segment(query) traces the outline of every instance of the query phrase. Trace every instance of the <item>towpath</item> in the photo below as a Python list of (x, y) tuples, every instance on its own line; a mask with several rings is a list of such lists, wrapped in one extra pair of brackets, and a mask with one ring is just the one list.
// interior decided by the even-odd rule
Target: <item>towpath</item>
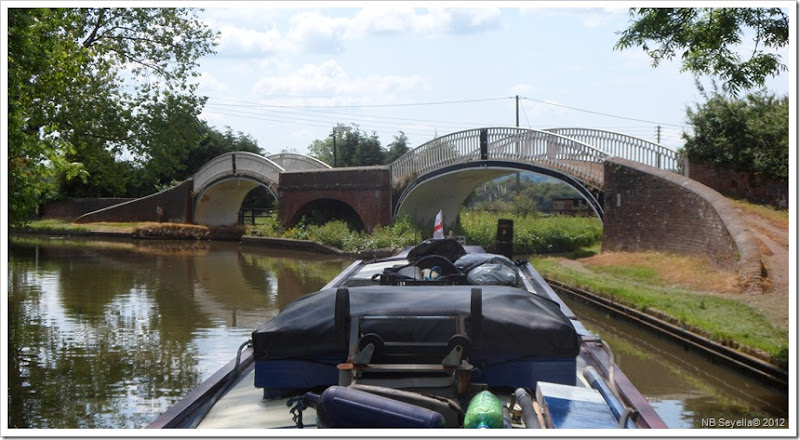
[(737, 210), (753, 232), (758, 241), (762, 256), (762, 260), (767, 272), (767, 281), (763, 295), (745, 295), (741, 298), (743, 302), (761, 311), (767, 316), (771, 317), (776, 326), (782, 325), (783, 330), (788, 330), (789, 322), (789, 269), (789, 234), (788, 225), (762, 216), (736, 206)]

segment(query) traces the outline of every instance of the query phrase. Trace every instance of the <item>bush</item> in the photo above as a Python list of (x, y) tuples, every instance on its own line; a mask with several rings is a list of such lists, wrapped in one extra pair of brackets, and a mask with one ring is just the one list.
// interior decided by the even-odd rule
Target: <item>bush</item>
[(343, 220), (334, 220), (321, 225), (315, 225), (302, 222), (284, 231), (275, 219), (269, 219), (262, 224), (249, 228), (248, 235), (254, 236), (288, 238), (302, 240), (311, 240), (349, 252), (380, 249), (400, 249), (416, 242), (417, 231), (409, 217), (400, 217), (391, 225), (378, 227), (370, 234), (350, 229), (347, 222)]
[(744, 99), (730, 98), (719, 94), (715, 89), (705, 104), (697, 104), (695, 110), (687, 109), (687, 116), (692, 126), (693, 133), (683, 135), (686, 140), (685, 153), (690, 159), (731, 168), (740, 171), (750, 171), (762, 176), (788, 181), (789, 171), (789, 149), (788, 95), (779, 98), (765, 91), (749, 94)]
[(309, 234), (307, 239), (350, 252), (357, 249), (358, 233), (350, 230), (347, 223), (342, 220), (337, 220), (321, 225), (308, 227)]

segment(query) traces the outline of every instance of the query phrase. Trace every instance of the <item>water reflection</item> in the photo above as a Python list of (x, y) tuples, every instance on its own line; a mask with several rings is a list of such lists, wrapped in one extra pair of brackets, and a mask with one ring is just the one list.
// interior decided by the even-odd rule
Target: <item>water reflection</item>
[(232, 358), (239, 344), (248, 339), (251, 331), (276, 313), (279, 308), (301, 295), (318, 289), (350, 263), (344, 259), (243, 247), (233, 243), (146, 241), (50, 240), (38, 238), (13, 238), (9, 245), (9, 428), (141, 428)]

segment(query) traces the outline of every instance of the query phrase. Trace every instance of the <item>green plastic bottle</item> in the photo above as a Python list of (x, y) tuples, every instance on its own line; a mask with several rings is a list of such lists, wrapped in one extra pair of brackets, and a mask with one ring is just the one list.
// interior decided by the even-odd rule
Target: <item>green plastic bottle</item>
[(495, 395), (488, 391), (481, 391), (472, 398), (469, 404), (465, 415), (464, 426), (466, 428), (478, 429), (483, 428), (503, 428), (503, 403)]

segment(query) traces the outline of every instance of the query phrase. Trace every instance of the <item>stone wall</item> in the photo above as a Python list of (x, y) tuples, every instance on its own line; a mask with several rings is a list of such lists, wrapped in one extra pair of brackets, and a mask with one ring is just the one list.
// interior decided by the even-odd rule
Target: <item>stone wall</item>
[(654, 251), (684, 254), (705, 255), (715, 266), (728, 270), (737, 270), (748, 291), (756, 294), (761, 288), (761, 256), (755, 237), (728, 200), (719, 193), (700, 183), (671, 172), (619, 158), (609, 158), (605, 164), (605, 195), (604, 212), (603, 251)]
[(788, 182), (759, 176), (751, 172), (736, 171), (731, 169), (690, 160), (688, 164), (688, 177), (701, 183), (727, 196), (742, 199), (761, 204), (770, 204), (779, 208), (788, 208), (789, 192)]
[(107, 222), (157, 222), (192, 223), (192, 197), (193, 181), (189, 179), (175, 187), (141, 198), (88, 213), (76, 219), (74, 223)]

